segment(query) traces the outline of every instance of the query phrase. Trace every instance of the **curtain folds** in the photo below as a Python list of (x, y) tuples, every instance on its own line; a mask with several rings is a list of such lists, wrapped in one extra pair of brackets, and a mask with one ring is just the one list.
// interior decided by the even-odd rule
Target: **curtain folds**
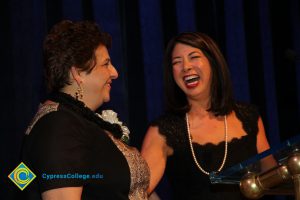
[(2, 90), (0, 101), (2, 105), (0, 135), (1, 133), (1, 180), (5, 180), (5, 188), (3, 196), (7, 199), (13, 199), (18, 197), (17, 189), (6, 179), (9, 172), (18, 164), (23, 135), (27, 125), (33, 116), (39, 103), (45, 98), (46, 92), (44, 88), (42, 48), (43, 39), (48, 31), (54, 24), (63, 19), (77, 20), (92, 20), (97, 22), (101, 28), (112, 35), (113, 40), (112, 47), (110, 51), (112, 62), (119, 72), (119, 78), (113, 82), (111, 102), (103, 107), (115, 110), (131, 130), (133, 139), (132, 144), (139, 148), (141, 144), (149, 122), (159, 116), (164, 110), (162, 61), (165, 47), (169, 39), (180, 32), (193, 31), (200, 31), (206, 33), (216, 40), (224, 54), (228, 62), (233, 83), (236, 100), (250, 102), (258, 106), (265, 125), (266, 132), (271, 145), (275, 145), (290, 137), (300, 134), (300, 4), (299, 0), (276, 1), (266, 0), (254, 0), (250, 1), (242, 0), (178, 0), (174, 1), (146, 0), (134, 0), (130, 1), (114, 0), (33, 0), (22, 1), (13, 0), (0, 2), (0, 8), (1, 18), (0, 40), (2, 77), (0, 81)]

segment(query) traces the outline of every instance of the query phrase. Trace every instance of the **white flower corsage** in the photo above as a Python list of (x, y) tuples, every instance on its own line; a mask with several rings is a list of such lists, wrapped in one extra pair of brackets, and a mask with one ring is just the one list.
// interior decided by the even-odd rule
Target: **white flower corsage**
[(96, 113), (98, 117), (102, 118), (103, 120), (108, 122), (112, 124), (116, 124), (120, 125), (121, 128), (123, 133), (121, 137), (121, 140), (126, 143), (128, 144), (130, 139), (129, 135), (130, 133), (130, 132), (127, 126), (123, 125), (124, 124), (120, 121), (119, 120), (117, 116), (117, 113), (112, 110), (103, 110), (101, 115), (98, 113)]

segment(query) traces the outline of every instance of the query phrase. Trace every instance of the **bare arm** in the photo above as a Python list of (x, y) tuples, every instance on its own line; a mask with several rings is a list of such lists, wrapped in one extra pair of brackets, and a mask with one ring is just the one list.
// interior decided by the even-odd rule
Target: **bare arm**
[(141, 154), (147, 162), (150, 169), (150, 184), (148, 190), (148, 194), (150, 194), (155, 188), (161, 179), (164, 173), (165, 168), (167, 159), (167, 155), (168, 156), (172, 154), (172, 150), (166, 143), (166, 141), (164, 137), (160, 134), (159, 135), (158, 127), (149, 127), (143, 142)]
[(80, 200), (81, 198), (82, 191), (82, 187), (63, 187), (65, 188), (60, 188), (48, 190), (42, 193), (42, 199), (45, 200), (70, 200), (68, 199), (76, 200)]
[[(257, 142), (257, 149), (258, 153), (261, 153), (270, 148), (270, 146), (267, 139), (265, 132), (264, 126), (261, 118), (259, 118), (258, 123), (258, 127)], [(267, 156), (266, 158), (262, 159), (262, 166), (264, 170), (267, 170), (277, 165), (277, 163), (273, 157), (274, 156)]]
[(266, 137), (264, 126), (261, 118), (259, 118), (258, 121), (258, 126), (257, 143), (257, 149), (258, 153), (260, 153), (264, 151), (269, 149), (270, 147)]

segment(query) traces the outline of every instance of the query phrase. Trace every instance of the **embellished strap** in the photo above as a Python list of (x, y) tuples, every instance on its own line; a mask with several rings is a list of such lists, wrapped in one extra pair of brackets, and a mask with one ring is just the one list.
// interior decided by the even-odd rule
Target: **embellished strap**
[(130, 185), (130, 189), (128, 198), (131, 200), (141, 199), (148, 199), (147, 197), (147, 193), (146, 191), (149, 185), (150, 181), (150, 170), (146, 162), (141, 156), (137, 149), (126, 145), (119, 140), (114, 138), (111, 134), (108, 134), (108, 135), (122, 153), (126, 159), (129, 166), (130, 172), (131, 181)]
[(59, 104), (54, 102), (55, 103), (51, 103), (41, 104), (39, 106), (38, 111), (31, 122), (27, 129), (25, 133), (26, 135), (30, 135), (29, 134), (34, 126), (40, 118), (41, 118), (45, 115), (51, 112), (57, 111), (58, 109)]

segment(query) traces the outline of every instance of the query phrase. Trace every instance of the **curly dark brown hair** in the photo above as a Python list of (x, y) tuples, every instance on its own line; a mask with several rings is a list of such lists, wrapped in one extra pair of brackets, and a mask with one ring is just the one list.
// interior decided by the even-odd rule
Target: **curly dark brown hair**
[(103, 32), (96, 23), (87, 21), (75, 22), (65, 20), (60, 22), (53, 27), (45, 38), (43, 51), (44, 55), (44, 61), (46, 84), (49, 92), (53, 92), (58, 91), (66, 85), (70, 84), (69, 75), (69, 71), (72, 66), (74, 66), (80, 70), (89, 73), (95, 65), (95, 51), (100, 44), (110, 48), (111, 44), (111, 36), (107, 33)]

